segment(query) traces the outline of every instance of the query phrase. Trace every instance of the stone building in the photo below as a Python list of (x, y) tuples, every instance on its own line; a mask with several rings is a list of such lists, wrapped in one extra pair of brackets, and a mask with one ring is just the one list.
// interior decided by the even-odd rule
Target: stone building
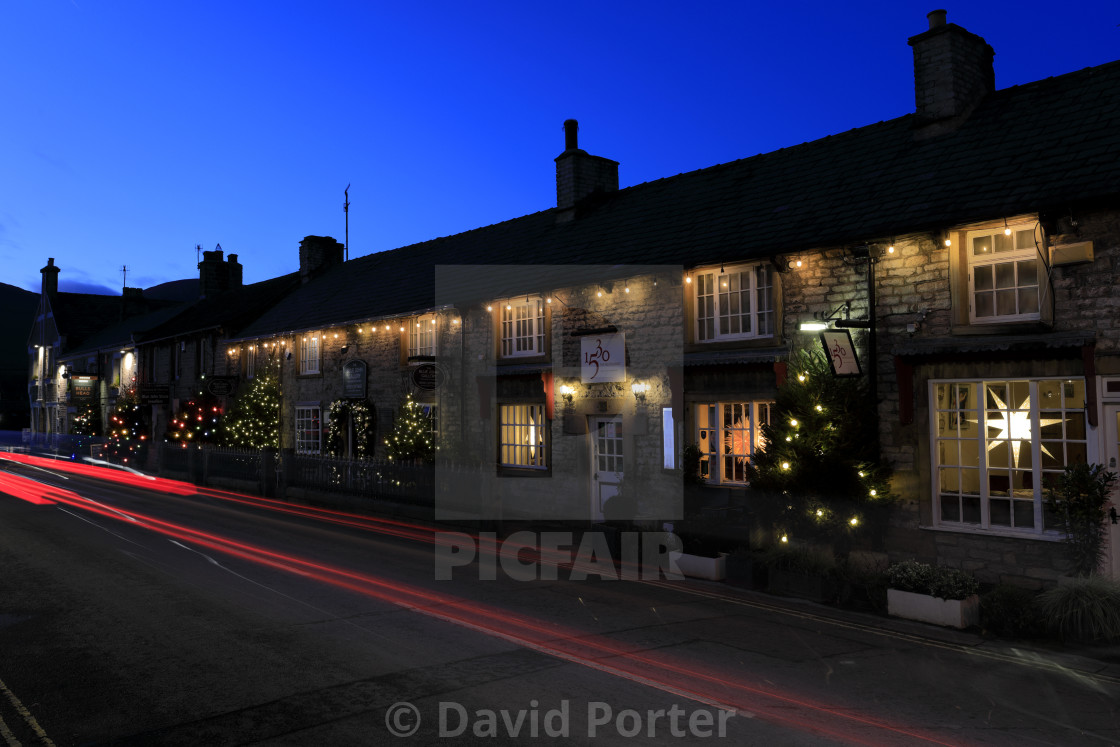
[[(1044, 486), (1067, 465), (1089, 462), (1115, 466), (1120, 448), (1120, 346), (1115, 289), (1120, 250), (1120, 61), (1002, 90), (996, 89), (990, 46), (937, 11), (929, 14), (929, 29), (913, 37), (916, 110), (912, 114), (750, 158), (619, 190), (617, 163), (580, 149), (576, 122), (566, 122), (564, 150), (556, 160), (556, 207), (472, 231), (345, 261), (334, 239), (308, 236), (300, 246), (300, 286), (219, 344), (226, 373), (245, 370), (253, 356), (269, 355), (281, 363), (281, 446), (297, 453), (322, 454), (333, 404), (366, 401), (376, 442), (384, 442), (406, 395), (418, 400), (448, 462), (475, 464), (482, 476), (461, 482), (453, 502), (501, 518), (598, 520), (618, 484), (638, 495), (644, 516), (669, 519), (679, 513), (681, 449), (697, 444), (707, 504), (752, 501), (744, 465), (751, 457), (794, 348), (821, 344), (802, 330), (809, 322), (847, 338), (879, 403), (874, 414), (884, 454), (894, 468), (894, 490), (903, 496), (884, 541), (892, 558), (914, 557), (973, 570), (983, 580), (1041, 586), (1064, 572), (1059, 535), (1046, 511)], [(1120, 572), (1120, 537), (1111, 526), (1111, 572)]]

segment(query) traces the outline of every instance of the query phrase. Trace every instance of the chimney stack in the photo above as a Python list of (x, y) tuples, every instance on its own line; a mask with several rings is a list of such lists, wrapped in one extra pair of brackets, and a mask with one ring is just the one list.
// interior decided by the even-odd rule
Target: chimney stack
[(223, 260), (224, 253), (219, 244), (214, 251), (203, 251), (203, 259), (198, 265), (200, 273), (200, 298), (209, 298), (242, 286), (242, 266), (238, 263), (236, 254), (229, 254), (228, 262)]
[(54, 263), (54, 258), (49, 258), (46, 266), (41, 269), (42, 279), (42, 283), (41, 290), (42, 294), (48, 296), (53, 302), (58, 290), (58, 277), (60, 270)]
[(613, 192), (618, 190), (618, 162), (598, 156), (593, 156), (578, 147), (578, 122), (572, 118), (564, 122), (565, 140), (565, 151), (555, 159), (556, 163), (557, 207), (562, 211), (558, 220), (571, 220), (574, 216), (574, 208), (587, 197), (595, 193)]
[(927, 14), (930, 29), (908, 40), (914, 51), (916, 111), (921, 126), (940, 122), (944, 125), (939, 131), (951, 128), (967, 116), (986, 95), (994, 90), (993, 49), (980, 37), (955, 24), (946, 22), (946, 10), (934, 10)]
[(308, 235), (302, 240), (299, 247), (300, 279), (301, 283), (306, 283), (329, 267), (344, 263), (344, 246), (332, 237)]

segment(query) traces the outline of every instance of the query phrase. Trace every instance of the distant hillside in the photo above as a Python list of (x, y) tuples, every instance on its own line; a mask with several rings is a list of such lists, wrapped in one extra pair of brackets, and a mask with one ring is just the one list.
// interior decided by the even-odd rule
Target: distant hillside
[(197, 300), (199, 296), (199, 278), (188, 278), (164, 283), (144, 289), (144, 297), (149, 299), (187, 302)]
[(0, 315), (8, 322), (0, 327), (0, 430), (12, 430), (24, 427), (28, 424), (27, 373), (28, 360), (26, 347), (40, 295), (0, 282)]

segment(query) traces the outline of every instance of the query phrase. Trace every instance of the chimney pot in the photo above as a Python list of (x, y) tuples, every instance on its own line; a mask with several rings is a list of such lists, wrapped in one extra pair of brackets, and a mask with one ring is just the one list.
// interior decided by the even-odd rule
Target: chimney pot
[(927, 15), (929, 23), (929, 29), (932, 29), (946, 25), (947, 11), (943, 9), (930, 11)]
[(565, 140), (565, 150), (574, 150), (578, 149), (578, 121), (574, 119), (569, 119), (564, 122)]

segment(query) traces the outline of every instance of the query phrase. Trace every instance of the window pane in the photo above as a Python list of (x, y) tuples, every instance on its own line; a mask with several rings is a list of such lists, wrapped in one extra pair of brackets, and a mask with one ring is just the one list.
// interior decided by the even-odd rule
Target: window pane
[(973, 256), (989, 256), (992, 252), (992, 242), (990, 236), (979, 236), (972, 239), (972, 252)]
[(941, 487), (943, 492), (958, 492), (960, 488), (959, 470), (955, 468), (942, 468), (939, 472)]
[(1019, 287), (1037, 285), (1038, 280), (1037, 275), (1037, 263), (1033, 260), (1020, 261), (1016, 263), (1016, 267), (1018, 278), (1018, 283)]
[(1013, 237), (1015, 240), (1015, 245), (1017, 250), (1035, 249), (1034, 233), (1033, 229), (1026, 229), (1013, 232)]
[(1014, 523), (1016, 527), (1025, 528), (1034, 528), (1034, 502), (1022, 501), (1013, 501), (1014, 513)]
[(975, 313), (976, 317), (991, 317), (995, 315), (995, 303), (994, 294), (990, 293), (977, 293), (975, 299)]
[(993, 234), (991, 238), (993, 246), (993, 251), (996, 253), (1002, 253), (1012, 251), (1014, 250), (1012, 237), (1004, 234), (1001, 232)]
[(941, 498), (941, 519), (944, 521), (951, 521), (955, 522), (960, 521), (960, 512), (959, 499), (955, 496), (947, 496), (943, 495)]
[(939, 444), (939, 449), (940, 463), (944, 465), (957, 465), (960, 463), (959, 458), (959, 451), (957, 442), (953, 441), (941, 441)]
[(980, 497), (963, 497), (962, 504), (963, 511), (962, 522), (975, 524), (979, 524), (981, 519), (980, 502)]
[(994, 499), (990, 501), (990, 523), (994, 526), (1011, 526), (1011, 512), (1010, 501), (1006, 499)]
[(1038, 313), (1039, 309), (1038, 292), (1036, 288), (1028, 288), (1019, 290), (1019, 313), (1026, 314), (1033, 314)]
[(991, 265), (978, 266), (974, 270), (974, 288), (978, 291), (991, 290), (994, 286), (994, 281), (993, 276), (994, 272), (992, 264)]
[(972, 439), (961, 441), (961, 464), (974, 467), (979, 465), (979, 457), (980, 445), (978, 440)]
[(1015, 263), (1001, 263), (993, 266), (995, 278), (995, 285), (996, 289), (1007, 288), (1015, 287)]
[(1003, 316), (1018, 314), (1016, 305), (1017, 295), (1016, 291), (1012, 290), (1002, 290), (996, 292), (996, 316)]

